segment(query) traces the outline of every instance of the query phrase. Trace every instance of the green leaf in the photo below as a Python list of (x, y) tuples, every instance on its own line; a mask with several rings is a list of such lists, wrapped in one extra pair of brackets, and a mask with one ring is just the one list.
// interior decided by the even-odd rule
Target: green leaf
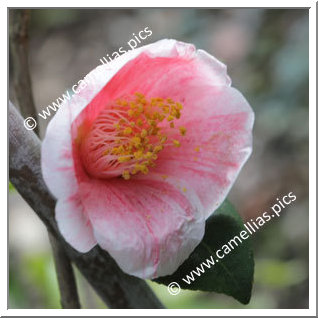
[[(177, 282), (182, 289), (198, 290), (205, 291), (223, 293), (233, 297), (242, 303), (247, 304), (250, 300), (253, 281), (254, 267), (254, 262), (250, 236), (244, 240), (240, 236), (240, 231), (246, 231), (245, 239), (249, 234), (244, 225), (239, 215), (229, 201), (225, 200), (223, 203), (206, 222), (206, 229), (204, 238), (184, 263), (171, 275), (155, 279), (154, 281), (163, 284), (168, 285), (172, 282)], [(231, 245), (233, 248), (228, 254), (222, 253), (226, 249), (225, 244), (230, 248), (229, 241), (236, 236), (240, 237), (242, 243), (237, 240), (238, 247), (232, 241)], [(211, 254), (215, 264), (210, 263), (210, 267), (201, 264), (204, 262), (209, 265), (206, 260), (211, 260)], [(218, 258), (215, 253), (220, 249), (222, 250), (221, 255), (225, 255), (223, 259)], [(198, 268), (205, 271), (198, 276), (191, 271), (195, 270), (198, 274)], [(192, 282), (188, 278), (189, 276), (195, 278)], [(191, 282), (189, 285), (186, 281)]]

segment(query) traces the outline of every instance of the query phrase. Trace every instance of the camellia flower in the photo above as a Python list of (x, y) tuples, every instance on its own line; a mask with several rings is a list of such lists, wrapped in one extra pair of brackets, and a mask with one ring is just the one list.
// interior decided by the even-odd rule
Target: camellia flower
[(101, 65), (88, 74), (91, 81), (68, 101), (63, 104), (49, 124), (42, 147), (42, 168), (45, 181), (57, 201), (55, 212), (58, 226), (66, 241), (80, 252), (86, 252), (98, 244), (111, 255), (125, 272), (143, 278), (151, 278), (172, 274), (186, 259), (203, 238), (206, 220), (224, 200), (245, 161), (251, 153), (252, 131), (254, 114), (244, 97), (232, 87), (224, 65), (205, 51), (195, 49), (193, 45), (167, 39), (130, 51), (105, 65)]

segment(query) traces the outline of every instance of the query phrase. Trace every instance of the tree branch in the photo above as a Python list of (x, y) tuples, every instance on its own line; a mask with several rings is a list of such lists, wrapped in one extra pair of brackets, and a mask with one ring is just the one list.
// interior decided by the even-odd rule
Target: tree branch
[[(34, 104), (28, 60), (28, 31), (30, 14), (29, 10), (23, 9), (12, 9), (10, 12), (10, 40), (12, 56), (13, 73), (13, 77), (15, 93), (17, 99), (22, 113), (24, 117), (31, 116), (36, 119), (37, 118), (36, 109)], [(70, 261), (59, 243), (50, 233), (48, 233), (52, 248), (54, 261), (57, 274), (58, 286), (59, 286), (62, 308), (80, 308), (80, 306), (73, 269)], [(35, 134), (40, 134), (38, 125), (34, 130)]]
[(73, 270), (71, 263), (69, 259), (65, 253), (63, 247), (57, 239), (53, 235), (49, 233), (49, 237), (52, 249), (57, 276), (58, 283), (59, 287), (61, 300), (61, 304), (62, 308), (67, 309), (79, 309), (81, 308), (79, 300), (75, 278)]
[[(10, 24), (9, 31), (10, 29), (10, 43), (13, 71), (13, 79), (15, 95), (22, 114), (25, 118), (30, 116), (36, 119), (37, 116), (33, 98), (31, 80), (28, 63), (28, 30), (30, 15), (29, 10), (23, 9), (11, 9), (9, 22)], [(34, 130), (38, 135), (38, 126)]]
[(58, 230), (54, 215), (55, 200), (50, 194), (43, 180), (40, 167), (40, 149), (41, 145), (37, 136), (31, 131), (27, 131), (24, 127), (22, 118), (13, 105), (9, 102), (9, 149), (10, 153), (9, 162), (9, 170), (10, 180), (19, 192), (45, 224), (47, 228), (61, 244), (69, 258), (73, 261), (82, 273), (100, 296), (110, 308), (164, 308), (152, 291), (143, 280), (137, 278), (123, 273), (113, 259), (104, 251), (97, 246), (88, 253), (84, 254), (79, 253), (66, 243)]

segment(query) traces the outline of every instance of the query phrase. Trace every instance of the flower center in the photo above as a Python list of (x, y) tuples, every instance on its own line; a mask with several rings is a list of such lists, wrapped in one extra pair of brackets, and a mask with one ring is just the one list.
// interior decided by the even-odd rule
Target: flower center
[(118, 99), (100, 113), (92, 125), (90, 130), (83, 140), (80, 147), (82, 160), (87, 172), (95, 177), (102, 178), (109, 178), (117, 176), (121, 176), (126, 180), (130, 179), (132, 175), (139, 173), (147, 174), (150, 167), (154, 167), (159, 153), (166, 147), (181, 147), (179, 139), (175, 139), (176, 135), (184, 136), (187, 130), (182, 126), (176, 127), (176, 121), (181, 117), (182, 104), (169, 98), (165, 99), (157, 97), (148, 99), (142, 94), (137, 92), (131, 97)]

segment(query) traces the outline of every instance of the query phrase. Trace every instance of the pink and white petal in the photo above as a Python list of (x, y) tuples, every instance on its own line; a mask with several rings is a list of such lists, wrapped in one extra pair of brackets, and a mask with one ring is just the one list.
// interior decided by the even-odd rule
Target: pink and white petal
[(77, 184), (75, 176), (72, 154), (72, 146), (71, 135), (69, 132), (70, 126), (69, 109), (65, 107), (59, 110), (53, 119), (52, 119), (47, 128), (46, 135), (42, 143), (41, 152), (41, 161), (43, 177), (50, 191), (56, 198), (68, 197), (77, 192)]
[(202, 87), (202, 85), (223, 86), (229, 86), (231, 82), (226, 72), (226, 66), (204, 51), (200, 50), (196, 51), (194, 45), (172, 40), (165, 39), (132, 51), (130, 51), (114, 60), (109, 65), (105, 65), (105, 69), (115, 76), (108, 78), (107, 83), (89, 104), (77, 119), (73, 126), (80, 127), (84, 122), (89, 126), (95, 120), (101, 110), (118, 98), (131, 95), (138, 91), (150, 97), (159, 96), (164, 98), (168, 97), (172, 98), (176, 97), (180, 98), (180, 93), (188, 90), (193, 87)]
[(207, 78), (209, 78), (209, 84), (211, 84), (214, 86), (230, 86), (231, 84), (231, 80), (229, 76), (227, 74), (227, 68), (225, 64), (224, 64), (208, 53), (205, 51), (201, 49), (197, 50), (197, 58), (200, 60), (201, 64), (201, 71), (206, 73)]
[(91, 249), (97, 244), (96, 240), (94, 236), (92, 227), (83, 210), (83, 205), (78, 197), (74, 196), (74, 197), (63, 199), (58, 200), (55, 210), (55, 215), (57, 222), (58, 227), (61, 233), (67, 242), (74, 248), (80, 252), (85, 253)]
[(231, 81), (227, 73), (227, 69), (225, 65), (207, 52), (203, 50), (196, 50), (194, 45), (178, 41), (171, 39), (164, 39), (149, 46), (149, 50), (145, 50), (150, 57), (154, 59), (160, 57), (183, 59), (184, 62), (188, 62), (193, 61), (196, 65), (195, 69), (200, 69), (200, 73), (205, 73), (205, 75), (209, 80), (209, 84), (213, 84), (215, 86), (231, 86)]
[(95, 236), (100, 246), (109, 252), (121, 268), (126, 273), (142, 278), (152, 278), (172, 274), (190, 254), (202, 239), (204, 234), (204, 217), (182, 192), (166, 183), (152, 180), (130, 180), (114, 179), (110, 181), (96, 180), (90, 183), (81, 183), (80, 188), (82, 200), (94, 229)]
[[(181, 148), (167, 147), (160, 153), (156, 162), (156, 167), (150, 171), (150, 177), (159, 176), (165, 176), (165, 181), (172, 184), (184, 182), (191, 180), (190, 186), (200, 199), (206, 218), (222, 203), (232, 186), (243, 165), (251, 154), (252, 148), (252, 128), (254, 120), (254, 114), (246, 100), (237, 90), (227, 87), (223, 87), (218, 94), (203, 94), (201, 99), (194, 101), (192, 119), (189, 115), (181, 121), (187, 129), (186, 136), (175, 136), (181, 143)], [(139, 178), (146, 178), (145, 175)]]

